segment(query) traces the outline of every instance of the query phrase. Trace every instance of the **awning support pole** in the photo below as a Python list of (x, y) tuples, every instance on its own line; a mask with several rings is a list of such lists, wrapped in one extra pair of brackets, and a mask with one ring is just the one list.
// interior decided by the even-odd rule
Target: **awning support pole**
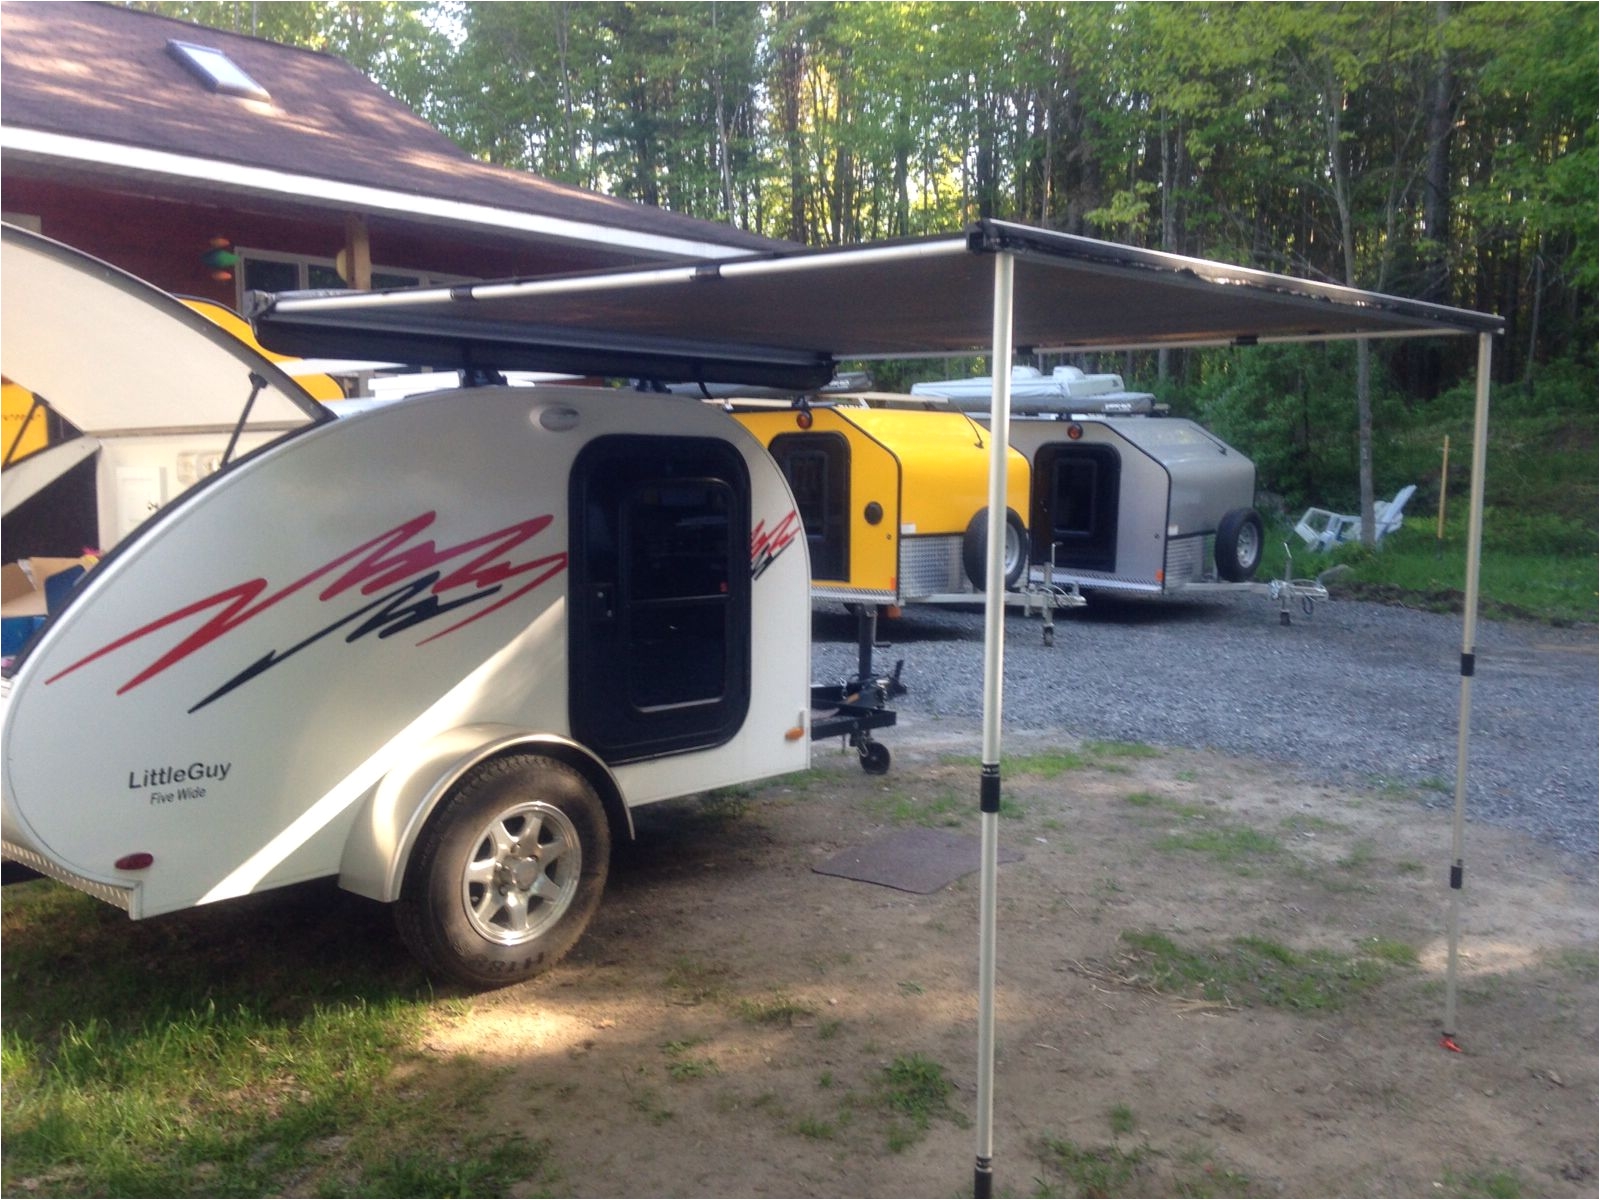
[(1461, 901), (1464, 884), (1464, 823), (1469, 752), (1472, 683), (1475, 670), (1475, 647), (1478, 606), (1492, 341), (1490, 334), (1479, 334), (1463, 625), (1457, 755), (1452, 837), (1446, 995), (1442, 1045), (1455, 1050), (1458, 951)]
[(982, 760), (980, 787), (981, 856), (979, 938), (977, 1147), (973, 1193), (976, 1200), (993, 1197), (993, 1147), (994, 1015), (998, 853), (998, 818), (1001, 794), (1000, 768), (1004, 618), (1004, 557), (1006, 533), (1014, 263), (1012, 255), (1000, 252), (995, 259), (992, 344), (990, 370), (993, 386), (991, 405), (983, 695)]

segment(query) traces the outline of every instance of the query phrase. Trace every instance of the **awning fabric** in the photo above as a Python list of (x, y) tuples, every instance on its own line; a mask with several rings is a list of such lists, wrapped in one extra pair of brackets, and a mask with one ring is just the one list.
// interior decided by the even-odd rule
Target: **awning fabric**
[(807, 389), (823, 386), (841, 360), (985, 354), (991, 347), (993, 256), (1004, 252), (1015, 258), (1014, 345), (1019, 352), (1242, 344), (1262, 342), (1500, 332), (1503, 323), (1494, 316), (988, 220), (961, 234), (851, 248), (767, 255), (664, 268), (370, 293), (284, 293), (254, 296), (250, 307), (260, 340), (271, 349), (307, 357), (364, 357), (450, 369), (542, 370), (676, 382), (719, 382)]

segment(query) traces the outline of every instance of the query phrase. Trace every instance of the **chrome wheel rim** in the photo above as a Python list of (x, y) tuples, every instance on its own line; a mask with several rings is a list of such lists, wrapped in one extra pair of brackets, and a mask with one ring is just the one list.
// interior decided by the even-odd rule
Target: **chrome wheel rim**
[(1008, 523), (1006, 529), (1006, 533), (1004, 545), (1003, 568), (1006, 577), (1008, 581), (1020, 565), (1023, 553), (1023, 547), (1022, 538), (1014, 526)]
[(1239, 565), (1246, 570), (1253, 568), (1260, 557), (1262, 546), (1254, 525), (1246, 522), (1239, 531), (1236, 546), (1236, 555)]
[(461, 899), (470, 925), (485, 939), (505, 946), (528, 942), (550, 929), (570, 907), (579, 885), (582, 862), (581, 843), (574, 823), (559, 809), (541, 800), (512, 805), (487, 822), (475, 837), (462, 874)]

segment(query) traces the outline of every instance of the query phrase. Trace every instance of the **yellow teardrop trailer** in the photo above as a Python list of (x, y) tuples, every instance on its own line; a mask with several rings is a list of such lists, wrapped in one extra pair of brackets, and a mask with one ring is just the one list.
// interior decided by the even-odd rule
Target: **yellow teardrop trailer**
[[(988, 431), (962, 412), (869, 406), (866, 395), (840, 395), (819, 403), (734, 400), (724, 406), (767, 447), (793, 490), (810, 551), (813, 598), (892, 607), (906, 603), (980, 600), (986, 554)], [(1029, 536), (1022, 515), (1028, 510), (1029, 466), (1021, 453), (1008, 451), (1005, 569), (1008, 592), (1025, 583)]]

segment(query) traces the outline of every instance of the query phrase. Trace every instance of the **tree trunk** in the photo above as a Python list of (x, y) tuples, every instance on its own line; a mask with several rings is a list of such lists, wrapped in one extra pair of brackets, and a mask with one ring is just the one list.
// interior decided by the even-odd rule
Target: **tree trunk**
[(1450, 17), (1448, 0), (1437, 0), (1435, 7), (1435, 26), (1439, 39), (1427, 94), (1426, 160), (1423, 199), (1423, 233), (1428, 245), (1423, 298), (1436, 303), (1447, 303), (1449, 298), (1449, 276), (1446, 252), (1450, 237), (1449, 218), (1451, 197), (1450, 182), (1450, 150), (1454, 124), (1454, 81), (1451, 60), (1442, 35)]
[[(1356, 253), (1350, 182), (1342, 135), (1343, 89), (1329, 70), (1321, 94), (1330, 171), (1338, 216), (1346, 285), (1356, 286)], [(1370, 340), (1357, 340), (1357, 378), (1358, 452), (1360, 499), (1360, 537), (1363, 545), (1369, 547), (1375, 544), (1374, 496), (1372, 458), (1372, 445)]]
[(799, 29), (792, 24), (793, 16), (790, 3), (780, 3), (775, 7), (778, 21), (789, 26), (778, 51), (778, 72), (780, 125), (788, 158), (789, 190), (789, 218), (786, 238), (802, 244), (807, 243), (806, 192), (807, 178), (803, 160), (803, 145), (800, 124), (801, 92), (804, 52)]

